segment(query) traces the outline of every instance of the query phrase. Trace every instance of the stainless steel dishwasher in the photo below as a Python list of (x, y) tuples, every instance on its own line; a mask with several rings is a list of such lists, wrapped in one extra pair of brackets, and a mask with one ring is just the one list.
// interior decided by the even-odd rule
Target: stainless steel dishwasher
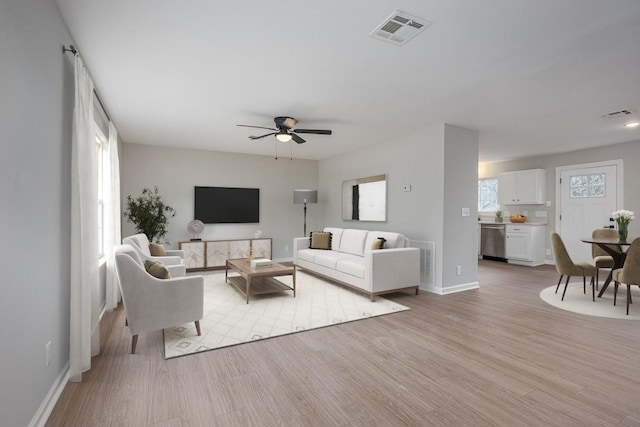
[(483, 258), (506, 260), (505, 241), (505, 224), (481, 224), (481, 254)]

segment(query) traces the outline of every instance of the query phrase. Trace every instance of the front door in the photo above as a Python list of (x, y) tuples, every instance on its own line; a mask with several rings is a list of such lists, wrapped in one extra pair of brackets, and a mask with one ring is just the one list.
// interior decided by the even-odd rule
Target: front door
[(558, 231), (573, 261), (591, 261), (591, 245), (581, 242), (581, 238), (590, 237), (594, 229), (613, 226), (615, 223), (610, 220), (612, 212), (618, 209), (618, 168), (616, 163), (612, 162), (611, 164), (602, 164), (591, 166), (571, 168), (563, 168), (560, 172), (560, 213)]

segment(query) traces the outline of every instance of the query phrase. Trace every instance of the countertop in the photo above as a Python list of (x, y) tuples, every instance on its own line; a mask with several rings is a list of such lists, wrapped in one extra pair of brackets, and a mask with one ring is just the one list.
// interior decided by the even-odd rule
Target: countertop
[(513, 225), (534, 226), (545, 226), (548, 224), (545, 222), (533, 222), (517, 223), (513, 223), (507, 220), (507, 221), (500, 223), (501, 222), (496, 222), (492, 220), (481, 220), (477, 222), (479, 223), (477, 224), (496, 224)]

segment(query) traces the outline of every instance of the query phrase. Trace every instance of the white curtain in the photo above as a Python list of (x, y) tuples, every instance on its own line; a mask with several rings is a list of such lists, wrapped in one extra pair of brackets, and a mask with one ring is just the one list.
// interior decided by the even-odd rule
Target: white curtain
[(75, 104), (73, 118), (72, 140), (71, 203), (71, 262), (70, 305), (70, 381), (82, 381), (82, 373), (91, 368), (92, 293), (98, 286), (98, 214), (97, 159), (93, 112), (93, 92), (94, 86), (90, 76), (80, 57), (75, 55)]
[(120, 187), (119, 162), (117, 135), (117, 131), (114, 125), (110, 121), (109, 126), (109, 139), (108, 143), (109, 153), (109, 194), (105, 194), (105, 253), (107, 257), (106, 296), (106, 309), (111, 310), (117, 307), (120, 296), (117, 275), (115, 270), (113, 249), (116, 245), (120, 244), (121, 240)]

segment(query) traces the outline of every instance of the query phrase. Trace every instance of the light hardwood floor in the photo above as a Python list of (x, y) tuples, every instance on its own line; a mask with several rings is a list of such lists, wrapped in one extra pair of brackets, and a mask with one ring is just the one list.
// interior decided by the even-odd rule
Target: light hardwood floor
[(136, 355), (129, 355), (130, 337), (124, 325), (122, 309), (107, 314), (102, 321), (103, 349), (82, 383), (68, 383), (46, 425), (52, 426), (295, 426), (589, 426), (640, 425), (640, 324), (634, 321), (606, 319), (571, 313), (547, 305), (538, 296), (541, 289), (558, 283), (554, 267), (519, 267), (491, 261), (480, 261), (480, 289), (444, 296), (422, 292), (419, 296), (397, 293), (387, 297), (412, 308), (408, 311), (169, 360), (163, 358), (162, 331), (141, 335)]

